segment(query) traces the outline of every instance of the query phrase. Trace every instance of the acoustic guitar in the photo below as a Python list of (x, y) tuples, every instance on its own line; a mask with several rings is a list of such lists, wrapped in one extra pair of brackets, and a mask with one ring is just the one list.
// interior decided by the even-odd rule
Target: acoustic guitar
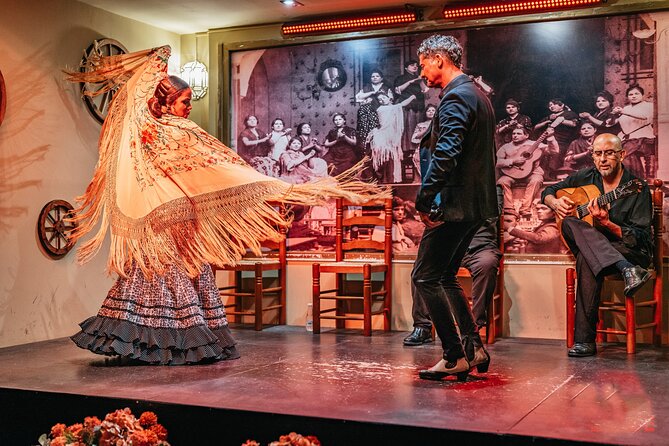
[[(587, 185), (578, 187), (561, 189), (556, 192), (556, 198), (567, 197), (577, 205), (574, 211), (573, 216), (583, 220), (592, 225), (594, 220), (588, 209), (589, 202), (596, 198), (599, 206), (603, 207), (614, 201), (633, 194), (639, 193), (643, 189), (644, 183), (638, 179), (633, 179), (609, 192), (600, 195), (599, 189), (594, 185)], [(561, 226), (562, 220), (557, 216), (557, 222), (561, 232)]]
[[(500, 169), (503, 174), (512, 178), (519, 180), (523, 179), (530, 175), (534, 167), (534, 163), (541, 157), (542, 151), (538, 149), (540, 145), (549, 135), (548, 131), (544, 131), (534, 143), (521, 146), (516, 155), (512, 158), (514, 161), (521, 160), (524, 162), (520, 165), (513, 165), (506, 167)], [(560, 116), (553, 121), (549, 126), (549, 128), (555, 128), (564, 121), (564, 117)]]

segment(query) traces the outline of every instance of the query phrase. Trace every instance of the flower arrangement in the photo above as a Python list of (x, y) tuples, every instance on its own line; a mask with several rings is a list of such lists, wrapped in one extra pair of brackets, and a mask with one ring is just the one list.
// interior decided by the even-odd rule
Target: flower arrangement
[[(317, 437), (313, 436), (303, 436), (294, 432), (288, 433), (290, 434), (280, 436), (278, 441), (271, 442), (268, 446), (321, 446), (321, 444)], [(240, 446), (261, 446), (260, 444), (253, 440), (248, 440)]]
[(156, 414), (152, 412), (143, 412), (138, 420), (128, 408), (108, 413), (103, 421), (96, 417), (86, 417), (83, 423), (77, 423), (70, 426), (60, 423), (53, 426), (49, 435), (44, 434), (38, 439), (40, 446), (170, 446), (167, 440), (167, 430), (158, 421)]

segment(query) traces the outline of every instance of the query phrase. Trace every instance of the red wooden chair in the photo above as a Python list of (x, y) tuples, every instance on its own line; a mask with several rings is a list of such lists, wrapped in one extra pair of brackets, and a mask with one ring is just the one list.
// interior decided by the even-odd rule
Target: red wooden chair
[[(226, 266), (216, 268), (228, 271), (234, 271), (234, 279), (231, 285), (218, 288), (228, 316), (235, 316), (235, 322), (243, 322), (243, 317), (253, 317), (255, 330), (260, 331), (263, 327), (263, 314), (268, 311), (278, 310), (278, 325), (286, 325), (286, 229), (281, 227), (280, 231), (283, 236), (280, 242), (266, 241), (262, 243), (263, 255), (258, 257), (250, 253), (234, 266)], [(253, 272), (253, 290), (243, 286), (243, 272)], [(276, 303), (265, 306), (264, 299), (273, 297)], [(277, 271), (277, 277), (267, 277), (264, 273), (268, 271)], [(285, 208), (280, 205), (280, 211), (285, 213)], [(252, 298), (253, 302), (249, 303)]]
[[(602, 299), (599, 309), (599, 322), (597, 328), (597, 342), (607, 342), (610, 335), (624, 335), (626, 339), (626, 348), (628, 354), (636, 353), (636, 330), (652, 328), (653, 343), (657, 346), (661, 345), (662, 313), (662, 297), (663, 281), (662, 277), (663, 247), (662, 235), (663, 229), (663, 220), (662, 207), (663, 201), (662, 180), (657, 179), (653, 181), (654, 189), (652, 193), (654, 250), (651, 268), (652, 276), (652, 292), (650, 298), (641, 301), (629, 296), (624, 296), (624, 302)], [(575, 290), (576, 272), (574, 268), (568, 268), (566, 272), (567, 335), (567, 346), (572, 347), (574, 343), (575, 305)], [(605, 315), (609, 312), (625, 314), (625, 330), (605, 326)], [(651, 322), (641, 324), (637, 322), (636, 308), (651, 308)], [(606, 277), (605, 280), (623, 282), (621, 274), (613, 274)]]
[[(384, 330), (389, 331), (391, 322), (392, 276), (391, 272), (392, 242), (391, 238), (392, 222), (392, 205), (389, 199), (357, 205), (338, 199), (336, 203), (336, 255), (335, 262), (313, 263), (313, 333), (318, 334), (321, 329), (321, 319), (335, 319), (337, 328), (345, 328), (345, 320), (363, 320), (363, 335), (371, 336), (372, 328), (371, 317), (379, 314), (384, 316)], [(336, 275), (335, 288), (321, 291), (321, 273), (332, 273)], [(348, 274), (362, 274), (362, 293), (357, 296), (350, 284), (352, 281), (347, 279)], [(383, 281), (380, 290), (372, 290), (372, 273), (383, 273)], [(346, 305), (355, 301), (362, 302), (363, 309), (362, 313), (352, 313)], [(335, 300), (334, 308), (321, 309), (321, 300)], [(352, 216), (344, 215), (346, 210), (352, 206), (356, 206), (362, 210)], [(375, 240), (374, 233), (378, 233), (378, 227), (383, 228), (383, 236), (381, 241)]]

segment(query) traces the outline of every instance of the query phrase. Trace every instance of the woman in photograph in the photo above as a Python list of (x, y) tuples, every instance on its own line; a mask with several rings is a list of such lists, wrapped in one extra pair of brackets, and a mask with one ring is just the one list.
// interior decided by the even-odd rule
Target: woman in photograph
[(413, 131), (411, 139), (412, 151), (412, 159), (415, 171), (414, 174), (414, 178), (420, 179), (420, 142), (424, 135), (428, 132), (437, 109), (436, 105), (432, 104), (427, 104), (425, 111), (425, 120), (418, 123)]
[(401, 143), (404, 129), (404, 121), (403, 108), (414, 100), (416, 96), (412, 94), (401, 102), (393, 105), (390, 97), (384, 93), (377, 93), (377, 99), (380, 105), (377, 109), (377, 113), (379, 120), (379, 127), (373, 129), (369, 132), (368, 137), (371, 152), (372, 164), (377, 177), (381, 183), (402, 183), (402, 178), (401, 166), (403, 154)]
[(290, 136), (291, 128), (286, 128), (283, 119), (279, 118), (275, 118), (272, 124), (269, 141), (270, 151), (270, 158), (276, 162), (278, 162), (281, 155), (286, 149), (291, 138)]
[(307, 151), (304, 150), (302, 139), (295, 137), (290, 140), (287, 150), (281, 156), (279, 161), (280, 171), (280, 179), (289, 183), (296, 184), (306, 183), (318, 178), (324, 177), (328, 175), (327, 168), (327, 163), (322, 159), (317, 157), (317, 152), (313, 148)]
[(270, 138), (270, 136), (257, 128), (258, 120), (255, 115), (249, 115), (244, 119), (245, 128), (239, 135), (237, 142), (237, 150), (240, 155), (246, 162), (250, 162), (251, 159), (258, 156), (263, 157), (268, 155), (269, 148), (267, 142)]
[(249, 249), (259, 255), (262, 240), (281, 240), (280, 228), (289, 226), (290, 221), (271, 204), (278, 201), (301, 205), (314, 205), (339, 196), (359, 202), (388, 196), (388, 192), (354, 179), (355, 170), (338, 179), (325, 177), (309, 184), (293, 185), (257, 173), (236, 153), (188, 119), (192, 93), (186, 82), (167, 74), (167, 64), (171, 51), (169, 46), (134, 53), (100, 58), (92, 71), (68, 73), (70, 81), (101, 84), (94, 94), (116, 90), (98, 142), (99, 159), (92, 179), (71, 219), (77, 227), (69, 236), (73, 243), (92, 233), (78, 249), (78, 260), (83, 263), (95, 257), (110, 232), (110, 248), (107, 265), (108, 271), (119, 275), (97, 315), (81, 323), (81, 331), (71, 338), (77, 345), (98, 354), (113, 356), (124, 362), (169, 365), (204, 363), (238, 357), (210, 265), (236, 264)]
[(616, 119), (618, 116), (613, 114), (613, 95), (604, 89), (603, 91), (597, 93), (595, 100), (595, 106), (596, 110), (594, 114), (583, 112), (579, 114), (579, 117), (594, 125), (596, 134), (609, 133), (616, 134), (621, 131)]
[(370, 79), (370, 83), (364, 85), (362, 89), (356, 94), (356, 102), (360, 104), (357, 114), (357, 124), (356, 129), (357, 139), (360, 144), (366, 144), (368, 133), (374, 128), (379, 127), (379, 120), (376, 111), (380, 104), (377, 99), (377, 93), (385, 93), (392, 101), (393, 97), (392, 87), (384, 81), (383, 74), (380, 70), (376, 69), (371, 72)]
[(641, 178), (653, 178), (657, 170), (657, 159), (655, 151), (656, 139), (652, 125), (654, 110), (653, 103), (644, 100), (644, 89), (638, 85), (631, 85), (626, 92), (628, 103), (625, 107), (614, 107), (613, 113), (619, 116), (617, 121), (621, 128), (619, 135), (623, 143), (623, 148), (626, 152), (625, 159), (625, 167)]
[(303, 152), (307, 152), (313, 149), (316, 151), (316, 156), (323, 157), (327, 150), (323, 146), (319, 144), (318, 140), (312, 136), (312, 129), (310, 123), (301, 123), (297, 125), (296, 131), (297, 137), (302, 141), (303, 147)]
[(346, 117), (341, 113), (335, 113), (333, 116), (334, 129), (330, 130), (323, 144), (328, 150), (324, 158), (328, 165), (332, 166), (331, 174), (334, 175), (341, 173), (349, 169), (358, 163), (362, 158), (359, 154), (357, 146), (357, 141), (356, 132), (353, 128), (346, 126)]
[(570, 144), (565, 156), (563, 169), (565, 174), (585, 168), (594, 166), (591, 150), (592, 144), (596, 135), (595, 125), (588, 121), (581, 123), (579, 131), (579, 137)]
[(551, 113), (540, 121), (535, 127), (535, 130), (541, 134), (549, 127), (554, 127), (554, 135), (559, 147), (559, 152), (556, 154), (545, 154), (542, 158), (542, 166), (545, 172), (545, 180), (555, 180), (561, 167), (564, 163), (564, 159), (570, 143), (576, 138), (575, 130), (579, 123), (579, 116), (559, 98), (554, 98), (548, 101), (548, 108)]

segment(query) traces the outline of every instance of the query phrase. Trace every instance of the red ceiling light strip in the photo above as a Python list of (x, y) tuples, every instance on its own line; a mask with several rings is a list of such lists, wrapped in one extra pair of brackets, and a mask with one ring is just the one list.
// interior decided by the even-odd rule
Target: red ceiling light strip
[(379, 27), (393, 26), (416, 22), (418, 19), (416, 12), (408, 11), (397, 13), (389, 13), (381, 15), (376, 15), (364, 17), (323, 20), (319, 21), (298, 23), (299, 24), (284, 24), (281, 32), (285, 35), (292, 35), (321, 33), (339, 31), (361, 30)]
[(606, 0), (519, 0), (500, 3), (485, 4), (481, 4), (473, 6), (444, 6), (443, 15), (445, 19), (455, 19), (502, 15), (517, 14), (522, 14), (550, 10), (565, 9), (592, 5), (606, 2)]

